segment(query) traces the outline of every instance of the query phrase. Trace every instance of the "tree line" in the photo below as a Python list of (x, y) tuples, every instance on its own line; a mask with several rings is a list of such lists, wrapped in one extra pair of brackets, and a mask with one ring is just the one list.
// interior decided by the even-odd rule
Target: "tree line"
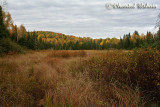
[[(32, 32), (26, 31), (26, 29), (24, 25), (20, 25), (19, 28), (16, 24), (15, 26), (11, 16), (12, 15), (8, 12), (6, 12), (2, 11), (2, 7), (0, 7), (0, 39), (4, 38), (8, 38), (9, 39), (13, 42), (29, 49), (38, 50), (54, 49), (55, 50), (94, 50), (113, 49), (127, 49), (142, 48), (151, 47), (155, 48), (160, 49), (160, 30), (155, 34), (150, 33), (152, 32), (147, 32), (146, 34), (142, 34), (140, 35), (137, 30), (132, 34), (126, 34), (121, 38), (119, 39), (115, 38), (97, 39), (93, 39), (89, 37), (78, 37), (71, 35), (67, 35), (60, 33), (51, 32), (45, 31), (34, 31)], [(1, 48), (5, 46), (1, 44), (0, 47), (1, 51), (2, 50)]]
[(19, 44), (27, 47), (30, 49), (36, 49), (41, 50), (46, 49), (65, 50), (83, 50), (81, 49), (90, 50), (94, 50), (113, 49), (128, 49), (128, 50), (136, 48), (145, 48), (150, 47), (160, 49), (159, 40), (160, 40), (158, 35), (160, 35), (160, 29), (157, 34), (152, 34), (151, 32), (147, 32), (145, 36), (144, 34), (139, 35), (138, 31), (136, 31), (131, 35), (130, 33), (123, 36), (123, 38), (117, 39), (118, 38), (94, 39), (87, 37), (80, 37), (65, 35), (60, 33), (48, 32), (43, 31), (27, 32), (18, 42)]

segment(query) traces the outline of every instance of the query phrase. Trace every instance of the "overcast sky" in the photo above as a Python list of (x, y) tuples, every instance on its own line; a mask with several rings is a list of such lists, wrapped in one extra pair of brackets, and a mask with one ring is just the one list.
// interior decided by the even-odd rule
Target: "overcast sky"
[[(115, 37), (119, 38), (121, 36), (130, 32), (132, 33), (136, 30), (138, 30), (140, 34), (149, 31), (156, 33), (157, 31), (158, 30), (153, 30), (154, 27), (156, 22), (157, 17), (160, 12), (160, 0), (7, 0), (8, 4), (8, 8), (7, 9), (11, 14), (15, 24), (20, 25), (20, 24), (24, 24), (27, 30), (31, 31), (35, 30), (50, 31), (62, 33), (70, 35), (80, 36), (82, 37), (87, 36), (85, 37), (100, 38)], [(143, 4), (147, 3), (151, 5), (152, 4), (156, 5), (158, 7), (155, 9), (113, 9), (109, 10), (105, 8), (106, 3), (114, 3), (122, 5), (125, 3), (131, 3), (129, 4), (136, 3), (143, 3)]]

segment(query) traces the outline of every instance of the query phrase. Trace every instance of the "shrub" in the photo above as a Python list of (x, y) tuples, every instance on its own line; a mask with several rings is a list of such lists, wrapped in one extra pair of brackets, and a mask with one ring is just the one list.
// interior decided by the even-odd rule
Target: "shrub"
[(160, 93), (160, 52), (156, 50), (149, 48), (145, 49), (140, 49), (134, 52), (130, 61), (129, 77), (132, 84), (137, 85), (139, 85), (141, 89), (141, 92), (146, 95), (151, 97), (151, 99), (155, 100), (160, 101), (160, 97), (159, 99)]
[(8, 38), (2, 38), (0, 41), (0, 53), (2, 54), (6, 54), (10, 52), (21, 53), (23, 53), (23, 50), (21, 46), (15, 43)]
[(97, 86), (97, 91), (101, 89), (101, 93), (105, 98), (106, 99), (108, 97), (106, 93), (105, 95), (108, 86), (107, 84), (118, 82), (119, 84), (118, 88), (123, 89), (122, 86), (126, 85), (135, 91), (136, 87), (139, 87), (141, 97), (148, 98), (148, 101), (160, 101), (160, 97), (159, 99), (160, 93), (160, 52), (156, 50), (149, 48), (145, 49), (140, 49), (133, 51), (128, 52), (122, 51), (109, 51), (105, 54), (101, 54), (97, 56), (92, 57), (87, 60), (81, 62), (83, 62), (85, 66), (81, 69), (71, 70), (73, 71), (89, 73), (87, 74), (96, 84), (95, 89)]

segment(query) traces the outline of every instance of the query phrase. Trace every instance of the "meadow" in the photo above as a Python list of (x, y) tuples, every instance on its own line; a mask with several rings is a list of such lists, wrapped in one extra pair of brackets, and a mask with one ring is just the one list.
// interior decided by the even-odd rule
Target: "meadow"
[(159, 106), (160, 97), (160, 52), (155, 49), (148, 48), (146, 49), (139, 49), (130, 51), (124, 50), (57, 50), (33, 51), (26, 50), (23, 54), (14, 54), (14, 53), (6, 55), (0, 58), (0, 106), (5, 107), (130, 107)]

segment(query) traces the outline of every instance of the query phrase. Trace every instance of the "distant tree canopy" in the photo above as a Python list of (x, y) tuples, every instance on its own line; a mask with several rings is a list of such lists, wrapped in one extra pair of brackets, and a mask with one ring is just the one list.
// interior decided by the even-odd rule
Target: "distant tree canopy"
[(94, 39), (87, 37), (78, 37), (70, 35), (66, 35), (61, 33), (49, 32), (45, 31), (41, 31), (27, 32), (25, 26), (23, 25), (18, 26), (13, 24), (13, 21), (10, 13), (2, 11), (2, 7), (0, 7), (0, 38), (11, 38), (11, 40), (21, 45), (22, 46), (29, 48), (27, 49), (40, 50), (50, 49), (59, 50), (92, 50), (97, 49), (95, 50), (112, 49), (112, 48), (119, 49), (127, 49), (142, 48), (151, 47), (155, 48), (160, 49), (160, 28), (159, 31), (158, 30), (157, 34), (153, 34), (150, 32), (145, 33), (147, 34), (142, 34), (140, 35), (138, 31), (136, 31), (132, 34), (126, 34), (121, 38), (120, 39), (114, 38), (98, 39)]
[(124, 37), (119, 39), (115, 38), (111, 38), (113, 39), (108, 38), (104, 39), (94, 39), (87, 37), (79, 37), (66, 35), (59, 33), (50, 32), (42, 31), (36, 31), (32, 32), (29, 32), (20, 39), (19, 42), (20, 44), (25, 46), (31, 49), (46, 49), (65, 50), (78, 50), (82, 49), (89, 50), (94, 50), (94, 49), (98, 50), (115, 48), (116, 49), (129, 49), (140, 48), (144, 48), (149, 47), (158, 48), (158, 41), (160, 36), (158, 36), (160, 33), (160, 31), (158, 31), (158, 33), (153, 35), (151, 32), (147, 32), (145, 36), (144, 34), (139, 35), (138, 31), (136, 31), (131, 35), (130, 33), (123, 36)]

